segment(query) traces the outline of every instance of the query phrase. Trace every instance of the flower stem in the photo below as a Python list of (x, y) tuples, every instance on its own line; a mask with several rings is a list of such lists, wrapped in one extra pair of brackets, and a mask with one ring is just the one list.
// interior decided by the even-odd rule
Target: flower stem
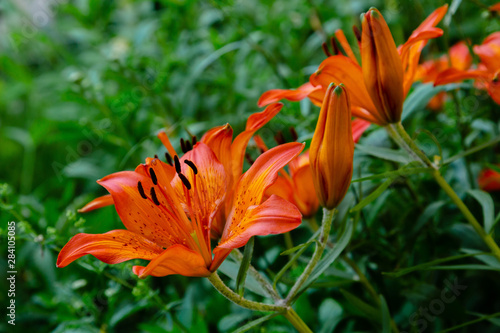
[(262, 303), (248, 300), (233, 291), (226, 285), (224, 283), (216, 272), (213, 272), (208, 278), (212, 285), (225, 297), (229, 300), (238, 305), (245, 308), (256, 311), (260, 311), (283, 312), (287, 310), (285, 306), (269, 304)]
[(414, 158), (416, 160), (428, 167), (433, 169), (432, 175), (438, 184), (456, 205), (471, 225), (476, 232), (490, 249), (495, 257), (500, 260), (500, 249), (492, 237), (486, 233), (480, 224), (456, 193), (442, 176), (439, 170), (429, 159), (425, 154), (415, 143), (410, 137), (404, 128), (401, 123), (387, 125), (386, 127), (387, 131), (400, 147), (408, 151)]
[(315, 267), (319, 261), (325, 249), (330, 231), (333, 218), (336, 212), (336, 209), (330, 210), (323, 208), (323, 217), (319, 239), (314, 252), (308, 264), (301, 275), (293, 286), (285, 300), (285, 304), (290, 304), (299, 292), (301, 287), (305, 283)]
[(297, 329), (298, 332), (303, 333), (313, 333), (310, 329), (298, 315), (291, 307), (282, 315)]

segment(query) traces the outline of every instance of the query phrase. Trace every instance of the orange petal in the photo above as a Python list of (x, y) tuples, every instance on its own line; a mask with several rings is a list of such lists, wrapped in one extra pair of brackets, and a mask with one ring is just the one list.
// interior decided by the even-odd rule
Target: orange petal
[(498, 3), (497, 3), (493, 5), (491, 5), (488, 9), (488, 10), (493, 12), (494, 11), (499, 12), (500, 14), (500, 2)]
[(111, 264), (121, 263), (121, 262), (132, 259), (142, 259), (151, 260), (158, 256), (162, 251), (161, 247), (138, 234), (125, 230), (113, 230), (103, 234), (90, 234), (80, 233), (76, 235), (63, 247), (58, 256), (56, 267), (64, 267), (80, 257), (89, 254), (106, 263)]
[[(130, 231), (137, 233), (154, 242), (164, 247), (177, 243), (182, 243), (182, 239), (186, 238), (191, 239), (189, 235), (190, 231), (183, 227), (180, 220), (174, 216), (173, 210), (180, 208), (170, 206), (157, 185), (155, 193), (161, 205), (155, 205), (150, 194), (150, 189), (155, 186), (149, 177), (140, 174), (136, 172), (123, 171), (109, 175), (97, 182), (103, 186), (109, 191), (113, 198), (117, 212), (126, 228)], [(138, 184), (139, 180), (147, 198), (143, 199), (138, 189)], [(170, 207), (169, 211), (164, 207)], [(156, 177), (160, 177), (159, 172)]]
[(442, 85), (450, 83), (459, 82), (468, 79), (478, 79), (487, 80), (490, 76), (488, 72), (481, 70), (460, 70), (453, 68), (449, 68), (439, 74), (435, 81), (434, 86)]
[(358, 65), (358, 63), (357, 59), (352, 50), (349, 43), (348, 42), (343, 31), (344, 30), (338, 29), (335, 33), (335, 35), (340, 44), (348, 57), (354, 62)]
[(449, 52), (450, 58), (451, 66), (460, 70), (464, 70), (468, 69), (471, 65), (473, 60), (466, 43), (462, 41), (457, 43), (451, 47)]
[(358, 142), (362, 135), (371, 124), (371, 123), (362, 119), (356, 119), (352, 121), (352, 134), (354, 143)]
[(245, 153), (249, 141), (256, 131), (262, 127), (267, 123), (275, 116), (276, 116), (284, 105), (280, 103), (268, 105), (264, 111), (253, 114), (248, 118), (245, 131), (239, 134), (235, 139), (231, 147), (232, 165), (232, 173), (234, 181), (237, 181), (242, 172)]
[[(327, 88), (332, 82), (337, 84), (342, 82), (349, 90), (351, 98), (351, 103), (353, 108), (353, 113), (357, 112), (356, 116), (379, 124), (383, 122), (382, 118), (379, 118), (374, 105), (367, 90), (363, 80), (363, 73), (361, 67), (347, 57), (340, 55), (329, 57), (321, 63), (316, 73), (312, 74), (310, 78), (311, 83), (315, 85), (320, 85)], [(357, 111), (354, 111), (355, 107)]]
[[(379, 11), (375, 9), (371, 9), (364, 16), (362, 23), (362, 29), (361, 52), (363, 77), (366, 88), (371, 99), (376, 108), (379, 118), (383, 119), (383, 124), (399, 122), (401, 115), (404, 98), (403, 89), (403, 67), (392, 35), (383, 17)], [(346, 85), (350, 92), (354, 89)]]
[[(308, 160), (308, 163), (299, 168), (295, 169), (292, 175), (293, 183), (295, 187), (292, 192), (294, 196), (294, 201), (290, 201), (291, 203), (295, 203), (301, 213), (305, 217), (309, 217), (315, 215), (319, 207), (319, 201), (316, 194), (312, 173), (310, 165)], [(308, 155), (306, 159), (309, 159)]]
[(290, 101), (299, 101), (305, 98), (314, 91), (322, 89), (318, 87), (313, 86), (309, 81), (298, 88), (294, 90), (282, 89), (276, 89), (270, 90), (262, 94), (258, 102), (258, 106), (261, 107), (265, 106), (269, 104), (277, 102), (283, 99), (286, 99)]
[(78, 212), (83, 213), (89, 212), (99, 208), (115, 204), (114, 203), (111, 195), (108, 194), (97, 198), (88, 203), (83, 207), (80, 209), (78, 209)]
[(158, 277), (176, 274), (191, 277), (205, 277), (210, 275), (211, 273), (207, 268), (201, 255), (197, 252), (189, 249), (179, 244), (170, 247), (165, 250), (145, 267), (141, 266), (133, 266), (133, 272), (141, 278), (144, 278), (149, 275)]
[(495, 77), (492, 81), (488, 82), (488, 87), (487, 89), (488, 93), (495, 102), (496, 103), (500, 105), (500, 80), (499, 82), (500, 77), (500, 73), (497, 73)]
[(500, 32), (496, 32), (491, 34), (485, 39), (481, 45), (477, 45), (473, 47), (474, 52), (480, 57), (482, 63), (486, 66), (489, 71), (493, 73), (500, 70)]
[(299, 211), (295, 206), (279, 196), (273, 195), (263, 203), (257, 206), (248, 207), (243, 217), (229, 232), (226, 236), (222, 238), (214, 253), (217, 253), (217, 248), (230, 249), (238, 248), (245, 245), (252, 236), (261, 236), (284, 233), (294, 229), (300, 225), (302, 217)]
[(236, 188), (233, 200), (233, 207), (228, 217), (221, 241), (228, 239), (238, 230), (240, 221), (242, 220), (249, 209), (261, 204), (262, 199), (266, 190), (276, 181), (278, 172), (281, 169), (293, 159), (302, 151), (304, 144), (292, 142), (275, 147), (267, 151), (258, 157), (249, 169), (240, 179)]
[(497, 172), (491, 169), (485, 169), (479, 174), (478, 178), (478, 182), (479, 186), (482, 190), (489, 192), (498, 191), (500, 190), (500, 173)]
[(226, 174), (229, 178), (229, 182), (228, 186), (231, 187), (232, 181), (232, 165), (231, 146), (233, 134), (233, 130), (229, 124), (213, 128), (204, 134), (200, 141), (204, 143), (212, 149), (218, 159), (224, 166)]

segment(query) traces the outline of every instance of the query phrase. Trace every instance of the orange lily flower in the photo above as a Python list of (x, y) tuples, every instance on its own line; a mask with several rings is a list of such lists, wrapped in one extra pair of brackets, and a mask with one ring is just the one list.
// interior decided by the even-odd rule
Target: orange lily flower
[(492, 5), (487, 9), (491, 12), (495, 12), (500, 13), (500, 2), (498, 3), (497, 3), (493, 5)]
[[(242, 174), (245, 152), (247, 146), (249, 141), (256, 131), (262, 127), (274, 117), (282, 108), (283, 104), (279, 103), (275, 103), (268, 106), (264, 111), (252, 114), (248, 118), (245, 130), (232, 141), (233, 131), (229, 124), (213, 128), (204, 134), (201, 140), (213, 150), (217, 158), (223, 164), (227, 177), (227, 192), (232, 193), (236, 182)], [(223, 203), (211, 228), (212, 238), (219, 238), (223, 231), (226, 218), (230, 212), (231, 205), (230, 200), (231, 196), (229, 196), (228, 202)], [(81, 212), (88, 212), (114, 203), (110, 195), (107, 195), (97, 198), (90, 202), (78, 211)], [(158, 136), (168, 151), (171, 156), (175, 156), (176, 153), (165, 132), (161, 131)]]
[(382, 16), (378, 10), (372, 9), (363, 16), (362, 31), (358, 39), (361, 53), (362, 67), (358, 62), (342, 31), (338, 30), (335, 35), (346, 55), (339, 54), (330, 56), (321, 63), (317, 71), (309, 77), (309, 83), (302, 86), (296, 90), (275, 90), (264, 93), (259, 100), (260, 106), (282, 99), (296, 100), (308, 93), (313, 103), (320, 106), (328, 86), (331, 82), (343, 82), (350, 92), (352, 115), (379, 125), (384, 125), (399, 121), (402, 108), (402, 104), (412, 85), (421, 52), (429, 39), (436, 38), (442, 35), (443, 31), (435, 27), (442, 19), (446, 13), (449, 6), (445, 5), (435, 10), (412, 34), (406, 43), (397, 48), (390, 32)]
[(82, 233), (75, 235), (63, 248), (58, 256), (57, 267), (63, 267), (89, 253), (105, 263), (113, 264), (136, 258), (150, 260), (148, 266), (134, 266), (133, 271), (141, 278), (148, 276), (164, 276), (174, 274), (201, 277), (208, 276), (216, 270), (233, 249), (245, 245), (251, 236), (285, 233), (301, 224), (301, 215), (297, 208), (279, 196), (272, 196), (262, 203), (265, 190), (276, 181), (278, 171), (297, 156), (303, 148), (303, 144), (291, 143), (278, 146), (261, 155), (249, 169), (237, 181), (229, 214), (219, 243), (212, 252), (210, 237), (214, 219), (227, 194), (227, 186), (231, 178), (211, 148), (203, 142), (199, 142), (180, 159), (174, 154), (174, 167), (155, 158), (149, 158), (134, 171), (125, 171), (112, 174), (97, 181), (110, 192), (116, 209), (126, 229), (94, 235)]
[(482, 190), (487, 192), (500, 191), (500, 173), (494, 170), (490, 169), (485, 169), (479, 174), (478, 178), (478, 182), (479, 186)]
[[(418, 66), (416, 72), (414, 80), (423, 82), (424, 83), (434, 82), (436, 80), (440, 73), (450, 68), (454, 68), (460, 70), (467, 70), (472, 65), (472, 57), (465, 42), (458, 42), (450, 48), (449, 55), (444, 55), (439, 58), (426, 61)], [(441, 110), (446, 97), (446, 92), (440, 92), (430, 100), (427, 106), (432, 110), (436, 111)]]
[(435, 85), (441, 85), (454, 82), (459, 82), (468, 79), (474, 79), (483, 84), (491, 97), (497, 104), (500, 104), (500, 83), (499, 79), (500, 73), (500, 32), (496, 32), (491, 34), (485, 39), (481, 45), (477, 45), (473, 47), (474, 52), (478, 55), (481, 61), (477, 69), (462, 70), (453, 68), (444, 71), (436, 78)]
[(354, 143), (352, 139), (351, 118), (351, 110), (349, 97), (346, 89), (343, 84), (336, 86), (332, 83), (328, 89), (322, 106), (313, 138), (311, 142), (310, 151), (310, 162), (316, 193), (322, 206), (328, 209), (332, 209), (338, 206), (344, 197), (350, 185), (353, 169)]

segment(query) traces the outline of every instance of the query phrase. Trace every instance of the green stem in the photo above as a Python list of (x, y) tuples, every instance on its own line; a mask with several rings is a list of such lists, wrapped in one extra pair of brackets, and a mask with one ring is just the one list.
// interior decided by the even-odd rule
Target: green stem
[(325, 249), (330, 231), (333, 218), (336, 212), (336, 209), (329, 210), (323, 207), (323, 217), (319, 239), (314, 252), (308, 264), (301, 275), (293, 286), (285, 300), (285, 304), (290, 304), (299, 291), (302, 286), (307, 280), (319, 261)]
[(500, 260), (500, 249), (491, 236), (492, 235), (487, 234), (468, 208), (442, 176), (438, 169), (420, 149), (410, 137), (404, 128), (401, 123), (387, 125), (386, 128), (391, 137), (404, 149), (408, 151), (417, 161), (419, 161), (426, 166), (433, 169), (432, 175), (438, 184), (456, 205), (471, 225), (476, 232), (483, 240), (495, 256)]
[(298, 315), (292, 308), (289, 308), (283, 315), (297, 330), (298, 332), (305, 333), (313, 333), (310, 329)]
[(262, 303), (248, 300), (233, 291), (228, 287), (224, 283), (216, 272), (213, 272), (208, 278), (212, 285), (225, 297), (229, 300), (238, 305), (245, 308), (256, 311), (260, 311), (283, 312), (287, 310), (285, 306), (269, 304)]

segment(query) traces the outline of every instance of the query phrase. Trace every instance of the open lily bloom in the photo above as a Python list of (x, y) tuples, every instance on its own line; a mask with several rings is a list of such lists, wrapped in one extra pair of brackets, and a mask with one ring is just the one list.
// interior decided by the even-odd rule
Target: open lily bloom
[(113, 264), (132, 259), (143, 259), (151, 261), (147, 266), (134, 266), (133, 271), (140, 277), (176, 274), (187, 276), (208, 276), (216, 270), (233, 249), (245, 245), (251, 236), (284, 233), (296, 228), (301, 222), (301, 214), (295, 206), (278, 196), (272, 196), (262, 202), (265, 190), (275, 182), (279, 171), (300, 153), (304, 145), (299, 143), (291, 143), (278, 146), (261, 155), (249, 169), (236, 182), (232, 203), (219, 243), (212, 251), (210, 234), (216, 214), (226, 200), (227, 188), (230, 178), (223, 165), (209, 146), (200, 141), (181, 158), (174, 156), (174, 165), (167, 164), (156, 158), (149, 158), (134, 171), (123, 171), (107, 176), (97, 182), (109, 191), (116, 209), (126, 229), (112, 231), (102, 234), (76, 234), (59, 253), (57, 267), (63, 267), (89, 253), (105, 263)]
[(362, 31), (358, 36), (362, 65), (360, 66), (343, 32), (339, 29), (335, 35), (346, 55), (336, 52), (321, 63), (317, 71), (310, 76), (309, 82), (303, 85), (298, 90), (272, 90), (263, 94), (258, 102), (260, 106), (283, 99), (298, 100), (308, 96), (313, 103), (320, 106), (330, 83), (342, 82), (350, 92), (352, 115), (378, 125), (384, 125), (400, 121), (403, 102), (411, 87), (422, 50), (430, 39), (440, 37), (444, 32), (436, 27), (446, 13), (449, 6), (445, 5), (435, 10), (411, 35), (406, 43), (396, 48), (393, 38), (386, 23), (378, 10), (372, 9), (363, 16)]
[[(256, 131), (263, 127), (267, 123), (280, 111), (283, 105), (280, 103), (273, 103), (264, 110), (250, 115), (247, 121), (245, 130), (241, 133), (233, 140), (233, 130), (229, 124), (216, 127), (206, 132), (200, 140), (210, 147), (224, 167), (227, 178), (227, 191), (232, 194), (236, 182), (242, 174), (245, 152), (249, 141)], [(219, 210), (211, 228), (212, 238), (218, 238), (221, 236), (227, 216), (230, 212), (230, 198), (222, 204), (221, 210)], [(79, 212), (88, 212), (106, 206), (114, 204), (111, 195), (104, 195), (93, 200), (83, 207)], [(177, 155), (165, 132), (161, 131), (158, 136), (168, 151), (171, 156)]]
[(500, 104), (500, 36), (500, 32), (496, 32), (491, 34), (485, 39), (481, 45), (477, 45), (473, 47), (473, 51), (478, 55), (481, 61), (477, 69), (461, 69), (451, 68), (439, 74), (435, 81), (435, 85), (441, 85), (455, 82), (459, 82), (468, 79), (474, 79), (483, 84), (491, 97), (497, 104)]
[[(457, 43), (450, 48), (448, 55), (444, 55), (436, 59), (428, 60), (419, 65), (417, 68), (414, 81), (420, 81), (424, 83), (435, 82), (440, 73), (450, 68), (454, 68), (460, 70), (465, 70), (469, 69), (472, 63), (472, 57), (465, 42), (462, 41)], [(446, 92), (440, 92), (430, 100), (427, 106), (432, 110), (436, 111), (441, 110), (446, 97)]]
[(478, 177), (478, 181), (479, 187), (483, 190), (487, 192), (500, 191), (500, 173), (494, 170), (490, 169), (485, 169), (483, 170), (482, 170)]

